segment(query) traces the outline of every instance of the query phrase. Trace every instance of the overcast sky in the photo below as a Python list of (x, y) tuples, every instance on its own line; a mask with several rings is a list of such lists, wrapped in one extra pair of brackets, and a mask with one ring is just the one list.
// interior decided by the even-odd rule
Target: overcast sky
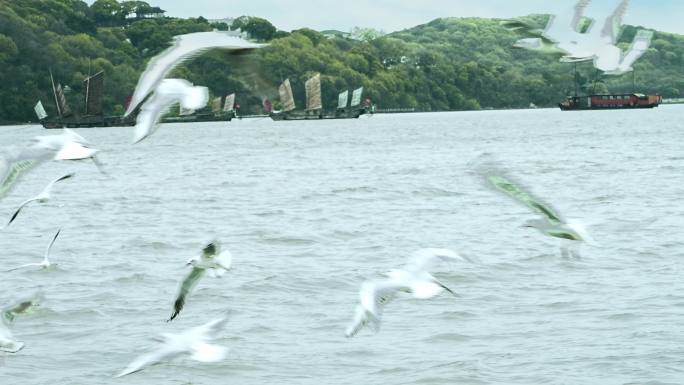
[[(167, 16), (184, 17), (194, 17), (201, 16), (210, 19), (248, 15), (266, 18), (279, 28), (287, 31), (303, 27), (308, 27), (318, 30), (333, 29), (348, 31), (355, 26), (375, 28), (390, 32), (407, 28), (422, 24), (439, 17), (512, 17), (535, 13), (548, 13), (571, 8), (576, 1), (572, 0), (375, 0), (371, 1), (361, 0), (204, 0), (146, 0), (152, 5), (158, 6), (167, 11)], [(684, 0), (632, 0), (625, 19), (625, 23), (644, 26), (670, 32), (684, 34)], [(620, 0), (594, 0), (588, 10), (589, 16), (603, 17)]]

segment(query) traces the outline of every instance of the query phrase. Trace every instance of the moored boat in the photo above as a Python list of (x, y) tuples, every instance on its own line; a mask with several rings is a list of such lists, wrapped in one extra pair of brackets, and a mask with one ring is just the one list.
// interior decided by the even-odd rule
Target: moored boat
[(107, 116), (103, 114), (102, 102), (104, 91), (104, 72), (100, 71), (84, 80), (83, 92), (84, 108), (82, 113), (80, 114), (71, 109), (65, 97), (64, 90), (59, 82), (56, 87), (51, 73), (50, 75), (57, 113), (57, 117), (53, 119), (49, 119), (40, 101), (36, 105), (34, 108), (41, 124), (46, 128), (65, 128), (125, 126), (135, 125), (135, 119), (132, 115), (124, 119), (120, 116)]
[(616, 109), (651, 108), (657, 107), (662, 101), (661, 95), (646, 95), (638, 93), (631, 94), (603, 94), (580, 96), (573, 96), (569, 97), (564, 101), (559, 104), (560, 109), (564, 111), (577, 110), (593, 110)]
[(321, 89), (320, 74), (316, 74), (305, 82), (306, 102), (306, 107), (304, 111), (295, 111), (296, 108), (289, 79), (287, 79), (279, 86), (279, 95), (282, 109), (279, 111), (273, 111), (271, 102), (267, 99), (264, 99), (264, 109), (274, 121), (293, 120), (347, 119), (356, 118), (365, 113), (372, 113), (372, 107), (369, 100), (364, 106), (361, 106), (361, 102), (363, 87), (357, 88), (353, 93), (351, 103), (347, 106), (349, 91), (345, 91), (339, 94), (337, 108), (333, 111), (327, 112), (323, 110), (321, 95)]

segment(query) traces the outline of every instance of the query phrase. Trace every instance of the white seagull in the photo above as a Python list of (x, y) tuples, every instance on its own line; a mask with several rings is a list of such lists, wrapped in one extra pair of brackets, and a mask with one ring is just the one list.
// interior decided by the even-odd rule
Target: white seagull
[(8, 324), (4, 320), (0, 320), (0, 352), (15, 353), (21, 350), (24, 346), (24, 342), (15, 341), (12, 334)]
[(33, 263), (22, 265), (5, 271), (9, 272), (24, 268), (31, 267), (38, 267), (42, 269), (47, 269), (51, 267), (57, 265), (50, 262), (49, 259), (50, 251), (61, 231), (61, 229), (56, 232), (56, 233), (52, 239), (45, 252), (44, 259), (39, 263)]
[(408, 263), (401, 269), (394, 269), (385, 274), (389, 278), (381, 280), (367, 281), (362, 283), (359, 295), (360, 302), (355, 309), (354, 319), (345, 331), (345, 337), (353, 337), (366, 325), (370, 323), (375, 333), (379, 330), (383, 307), (393, 299), (398, 292), (406, 292), (412, 294), (414, 298), (425, 299), (432, 298), (445, 290), (453, 294), (456, 294), (428, 272), (438, 261), (468, 261), (463, 257), (454, 251), (447, 249), (429, 248), (419, 250), (410, 258)]
[(71, 173), (60, 177), (54, 180), (47, 185), (40, 194), (21, 203), (10, 219), (6, 226), (8, 226), (16, 219), (18, 215), (25, 206), (30, 203), (36, 201), (40, 203), (44, 203), (48, 201), (51, 197), (50, 193), (55, 183), (71, 178), (75, 175)]
[(198, 55), (210, 49), (220, 48), (232, 51), (248, 50), (258, 48), (263, 45), (249, 42), (230, 32), (218, 31), (201, 32), (179, 35), (174, 37), (172, 46), (151, 59), (137, 84), (133, 95), (124, 116), (130, 115), (141, 102), (152, 92), (157, 88), (162, 79), (166, 77), (171, 70), (181, 63)]
[(184, 306), (186, 299), (190, 292), (196, 285), (207, 269), (213, 277), (222, 277), (225, 272), (231, 268), (232, 260), (232, 256), (230, 252), (226, 250), (218, 254), (219, 245), (217, 242), (213, 242), (204, 247), (201, 257), (190, 258), (185, 265), (193, 267), (191, 271), (181, 284), (178, 294), (174, 303), (174, 310), (167, 322), (171, 321), (176, 318)]
[(203, 107), (208, 103), (209, 93), (207, 87), (194, 86), (188, 81), (181, 79), (163, 79), (155, 89), (153, 94), (144, 102), (136, 118), (134, 143), (137, 143), (149, 136), (156, 130), (160, 118), (165, 111), (175, 103), (179, 103), (184, 108), (196, 110)]
[(65, 129), (62, 135), (48, 135), (35, 137), (28, 146), (11, 146), (0, 149), (0, 199), (6, 196), (16, 184), (21, 176), (36, 166), (44, 162), (52, 160), (75, 160), (93, 158), (98, 150), (91, 148), (85, 139), (71, 130)]
[(140, 356), (133, 361), (121, 372), (115, 377), (121, 377), (134, 373), (143, 369), (148, 366), (152, 365), (184, 355), (189, 355), (191, 359), (202, 362), (217, 362), (225, 358), (228, 350), (226, 347), (210, 344), (217, 336), (228, 320), (225, 318), (211, 321), (201, 326), (190, 329), (181, 334), (176, 334), (164, 333), (160, 341), (164, 344), (155, 351)]
[(581, 242), (586, 242), (591, 244), (595, 243), (592, 237), (589, 235), (584, 226), (580, 221), (573, 219), (565, 219), (554, 209), (549, 205), (525, 191), (520, 183), (514, 183), (510, 177), (506, 177), (502, 173), (496, 174), (485, 175), (488, 182), (497, 190), (512, 198), (518, 202), (523, 204), (542, 217), (540, 218), (527, 220), (522, 227), (532, 227), (544, 234), (561, 240), (561, 252), (564, 257), (570, 256), (579, 257), (578, 247)]

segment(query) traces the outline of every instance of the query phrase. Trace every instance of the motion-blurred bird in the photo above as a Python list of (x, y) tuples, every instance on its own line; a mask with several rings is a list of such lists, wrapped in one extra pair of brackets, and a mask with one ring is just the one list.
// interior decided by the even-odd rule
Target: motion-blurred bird
[(402, 269), (394, 269), (386, 273), (387, 279), (368, 281), (362, 283), (359, 295), (360, 302), (355, 309), (354, 319), (345, 331), (345, 337), (353, 337), (366, 325), (370, 324), (375, 332), (379, 330), (383, 307), (393, 299), (398, 292), (406, 292), (412, 294), (414, 298), (425, 299), (434, 297), (445, 290), (453, 294), (455, 293), (439, 281), (428, 272), (438, 261), (468, 261), (455, 252), (447, 249), (428, 248), (417, 251)]
[(154, 351), (140, 356), (133, 361), (121, 372), (115, 377), (121, 377), (134, 373), (143, 369), (148, 366), (152, 365), (184, 355), (188, 355), (191, 359), (202, 362), (217, 362), (225, 358), (228, 350), (226, 347), (209, 344), (218, 337), (217, 336), (228, 320), (224, 318), (211, 321), (201, 326), (190, 329), (181, 334), (176, 334), (164, 333), (160, 341), (164, 344)]
[(155, 89), (153, 94), (144, 102), (139, 113), (136, 118), (134, 143), (137, 143), (149, 136), (157, 129), (160, 117), (173, 105), (180, 102), (181, 107), (194, 110), (204, 107), (207, 103), (209, 96), (207, 87), (194, 86), (188, 81), (180, 79), (163, 79)]
[(144, 72), (140, 77), (124, 117), (130, 115), (141, 102), (152, 92), (157, 88), (162, 79), (166, 77), (171, 70), (183, 62), (201, 54), (210, 49), (218, 48), (233, 51), (249, 50), (261, 47), (262, 45), (249, 42), (230, 32), (221, 31), (199, 32), (175, 36), (173, 40), (172, 46), (150, 60)]
[(213, 277), (221, 277), (225, 272), (231, 268), (232, 260), (232, 256), (230, 252), (226, 250), (219, 254), (219, 244), (216, 242), (212, 242), (203, 249), (201, 256), (189, 259), (185, 265), (192, 266), (192, 270), (183, 281), (178, 294), (174, 303), (174, 310), (167, 322), (171, 321), (176, 318), (183, 308), (187, 297), (191, 291), (202, 277), (207, 269)]
[(61, 135), (36, 136), (28, 146), (11, 146), (0, 149), (0, 199), (4, 198), (13, 188), (18, 180), (27, 172), (43, 162), (54, 160), (76, 160), (94, 158), (98, 150), (91, 148), (84, 138), (71, 130), (65, 129)]

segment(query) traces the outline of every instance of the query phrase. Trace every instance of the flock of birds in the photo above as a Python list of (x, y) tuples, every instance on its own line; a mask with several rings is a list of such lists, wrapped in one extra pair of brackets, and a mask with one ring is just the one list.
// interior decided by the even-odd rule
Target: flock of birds
[(617, 46), (618, 38), (623, 19), (629, 4), (629, 0), (621, 0), (612, 13), (607, 16), (600, 28), (594, 28), (595, 21), (586, 19), (585, 12), (591, 0), (579, 0), (574, 7), (574, 11), (552, 15), (544, 30), (540, 30), (525, 22), (518, 20), (505, 20), (503, 25), (514, 31), (526, 36), (515, 43), (515, 47), (546, 52), (554, 52), (560, 54), (562, 62), (576, 62), (593, 61), (594, 67), (608, 75), (619, 75), (633, 70), (632, 65), (638, 59), (648, 50), (654, 32), (646, 30), (640, 30), (636, 33), (628, 50), (624, 52)]
[[(231, 51), (256, 49), (260, 46), (228, 33), (216, 31), (187, 34), (175, 37), (174, 44), (151, 61), (140, 78), (126, 115), (131, 114), (140, 106), (135, 128), (134, 144), (153, 134), (158, 126), (160, 117), (167, 108), (176, 103), (189, 108), (199, 108), (207, 103), (207, 89), (179, 79), (165, 79), (166, 75), (178, 64), (208, 49), (219, 48)], [(467, 258), (451, 250), (431, 248), (420, 250), (411, 256), (404, 267), (388, 271), (382, 279), (368, 280), (361, 284), (358, 301), (353, 318), (345, 332), (346, 337), (353, 337), (366, 326), (377, 332), (380, 326), (383, 309), (403, 292), (417, 299), (433, 298), (445, 291), (455, 293), (429, 272), (439, 262), (470, 262)], [(47, 161), (90, 160), (104, 173), (95, 155), (99, 152), (80, 135), (65, 128), (62, 134), (35, 137), (27, 146), (9, 146), (0, 150), (0, 201), (4, 198), (29, 170)], [(525, 226), (533, 227), (545, 234), (563, 241), (562, 254), (569, 257), (579, 257), (578, 250), (567, 246), (593, 241), (578, 222), (565, 219), (556, 211), (533, 195), (493, 163), (482, 160), (475, 169), (488, 186), (523, 204), (538, 215), (538, 219), (527, 221)], [(148, 366), (183, 355), (202, 362), (217, 362), (227, 355), (227, 348), (212, 344), (228, 320), (225, 316), (179, 334), (163, 334), (158, 349), (134, 359), (117, 377), (137, 372)], [(220, 278), (232, 267), (232, 255), (228, 250), (221, 251), (219, 242), (214, 241), (203, 248), (200, 256), (189, 259), (186, 264), (191, 270), (181, 282), (168, 323), (178, 317), (195, 286), (205, 274)], [(17, 315), (26, 314), (43, 300), (43, 293), (37, 293), (0, 308), (0, 352), (15, 353), (24, 348), (24, 343), (15, 340), (10, 329)], [(68, 174), (51, 181), (40, 194), (21, 203), (5, 226), (11, 225), (32, 202), (42, 203), (49, 199), (53, 187), (73, 178), (75, 174)], [(23, 265), (7, 270), (11, 272), (31, 267), (45, 269), (52, 267), (49, 257), (51, 249), (60, 234), (58, 229), (47, 248), (42, 262)]]

